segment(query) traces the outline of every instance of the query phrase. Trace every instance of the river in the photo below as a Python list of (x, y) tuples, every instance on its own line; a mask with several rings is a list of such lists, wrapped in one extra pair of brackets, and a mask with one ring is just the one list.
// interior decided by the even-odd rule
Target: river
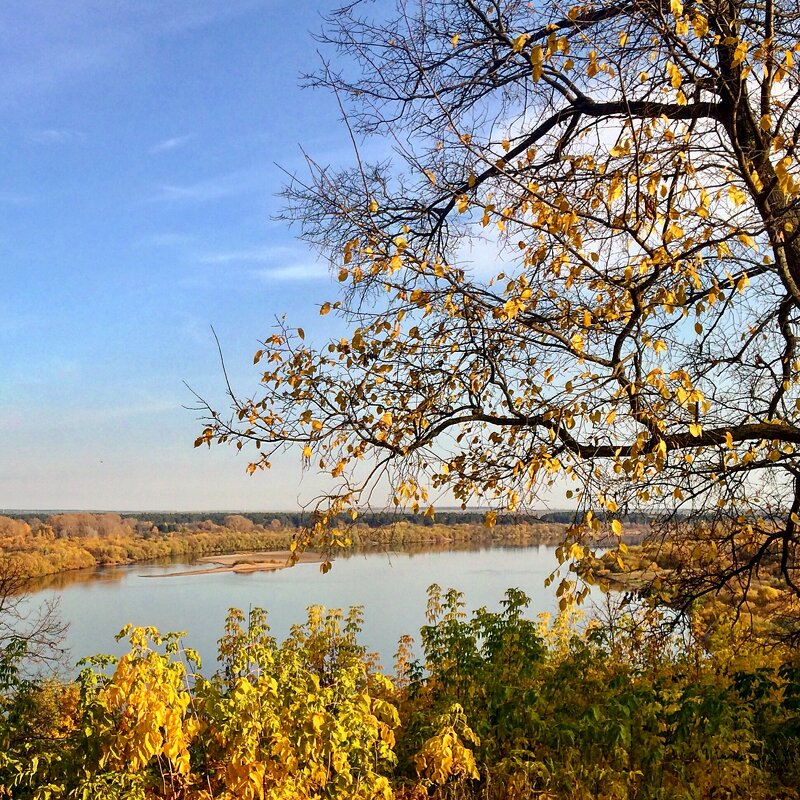
[(265, 607), (272, 634), (282, 641), (293, 624), (304, 621), (307, 606), (319, 604), (329, 608), (364, 607), (363, 644), (380, 655), (384, 668), (391, 671), (398, 640), (403, 633), (416, 635), (425, 621), (426, 589), (433, 583), (463, 591), (468, 610), (483, 606), (497, 611), (507, 587), (521, 588), (531, 598), (530, 615), (556, 610), (555, 585), (545, 589), (544, 582), (556, 565), (554, 547), (541, 546), (419, 553), (373, 553), (336, 559), (329, 574), (321, 575), (318, 564), (304, 564), (274, 572), (167, 575), (197, 569), (197, 564), (141, 564), (59, 576), (58, 586), (32, 592), (31, 604), (58, 597), (62, 619), (70, 624), (65, 643), (73, 663), (82, 656), (99, 653), (122, 654), (127, 648), (113, 638), (126, 623), (155, 626), (162, 631), (186, 631), (185, 643), (200, 652), (207, 674), (213, 672), (218, 640), (222, 634), (227, 608)]

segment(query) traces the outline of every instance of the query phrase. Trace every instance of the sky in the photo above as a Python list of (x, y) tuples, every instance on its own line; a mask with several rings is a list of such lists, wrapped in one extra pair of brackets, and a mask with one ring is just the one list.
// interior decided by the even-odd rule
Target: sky
[(246, 393), (258, 386), (251, 356), (282, 312), (310, 336), (322, 337), (331, 317), (319, 318), (318, 305), (335, 297), (335, 279), (284, 223), (275, 221), (283, 172), (302, 169), (301, 146), (322, 163), (345, 164), (353, 157), (332, 96), (299, 87), (299, 75), (319, 64), (313, 33), (320, 31), (326, 0), (69, 0), (13, 0), (0, 5), (0, 239), (0, 514), (3, 509), (220, 510), (292, 509), (315, 493), (312, 476), (301, 477), (299, 454), (287, 454), (269, 474), (246, 475), (247, 456), (227, 447), (193, 448), (201, 428), (188, 386), (217, 405), (224, 404), (224, 382), (211, 327), (217, 331), (232, 382)]

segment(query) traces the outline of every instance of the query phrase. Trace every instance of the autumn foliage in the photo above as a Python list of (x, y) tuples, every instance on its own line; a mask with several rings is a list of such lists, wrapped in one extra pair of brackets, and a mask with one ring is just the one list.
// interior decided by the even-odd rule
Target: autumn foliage
[(25, 681), (6, 686), (0, 702), (0, 796), (19, 798), (135, 798), (183, 800), (405, 799), (518, 800), (534, 797), (574, 800), (602, 797), (629, 800), (799, 797), (800, 779), (795, 756), (800, 738), (800, 670), (792, 653), (775, 650), (769, 655), (750, 645), (739, 628), (707, 648), (696, 635), (667, 632), (657, 614), (645, 610), (615, 614), (603, 623), (577, 624), (573, 612), (535, 621), (526, 617), (527, 597), (511, 589), (497, 612), (481, 609), (468, 616), (460, 593), (434, 586), (429, 590), (428, 623), (420, 633), (421, 654), (418, 659), (408, 638), (401, 643), (394, 679), (383, 676), (359, 641), (360, 610), (341, 613), (314, 607), (281, 645), (270, 636), (264, 611), (230, 612), (215, 674), (204, 678), (196, 654), (182, 646), (179, 634), (163, 635), (151, 628), (127, 628), (119, 635), (130, 642), (130, 651), (118, 660), (103, 655), (88, 659), (74, 684), (53, 680)]
[(232, 394), (232, 417), (211, 410), (199, 441), (257, 445), (250, 469), (267, 468), (275, 451), (295, 447), (307, 466), (329, 476), (312, 538), (339, 544), (335, 516), (390, 488), (388, 502), (433, 513), (437, 502), (483, 503), (494, 510), (530, 508), (544, 494), (570, 498), (577, 510), (566, 553), (592, 555), (591, 538), (618, 512), (641, 511), (660, 523), (660, 536), (692, 535), (680, 522), (692, 515), (709, 523), (703, 547), (721, 554), (714, 567), (700, 559), (676, 576), (671, 600), (683, 604), (732, 584), (745, 591), (765, 557), (777, 561), (785, 584), (797, 590), (800, 492), (797, 324), (800, 305), (800, 63), (800, 18), (793, 0), (760, 2), (602, 1), (570, 6), (560, 2), (425, 0), (401, 4), (388, 19), (367, 3), (355, 2), (332, 14), (321, 37), (330, 57), (309, 82), (337, 93), (357, 152), (351, 169), (326, 168), (309, 158), (307, 175), (297, 174), (286, 189), (287, 219), (328, 256), (342, 291), (319, 311), (339, 314), (348, 335), (312, 344), (287, 321), (265, 339), (254, 360), (262, 366), (262, 392), (249, 399)]

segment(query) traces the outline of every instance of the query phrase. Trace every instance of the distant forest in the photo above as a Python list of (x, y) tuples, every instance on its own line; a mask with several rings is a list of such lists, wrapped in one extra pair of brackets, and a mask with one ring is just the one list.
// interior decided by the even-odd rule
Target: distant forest
[[(239, 529), (246, 520), (254, 525), (274, 529), (298, 529), (309, 523), (310, 514), (301, 511), (291, 512), (127, 512), (117, 513), (97, 512), (5, 511), (4, 516), (26, 522), (35, 529), (45, 521), (53, 528), (53, 520), (66, 522), (82, 516), (89, 516), (95, 519), (110, 517), (127, 521), (130, 527), (138, 529), (155, 527), (161, 533), (183, 531), (189, 526), (195, 526), (207, 523), (231, 529)], [(421, 513), (415, 514), (392, 510), (366, 512), (357, 519), (359, 523), (370, 528), (381, 528), (402, 521), (421, 526), (445, 525), (484, 524), (485, 511), (452, 509), (437, 509), (434, 519)], [(575, 510), (557, 510), (533, 514), (507, 513), (497, 513), (496, 525), (511, 525), (545, 523), (556, 524), (569, 524), (575, 521)], [(647, 524), (653, 516), (641, 513), (615, 515), (623, 522), (636, 525)], [(342, 517), (342, 523), (349, 521), (349, 517)]]
[[(239, 514), (223, 513), (141, 513), (85, 512), (62, 513), (18, 513), (14, 516), (0, 516), (0, 564), (5, 573), (13, 573), (20, 579), (30, 579), (77, 569), (135, 563), (154, 559), (184, 557), (193, 558), (214, 554), (285, 550), (292, 546), (309, 517), (301, 513), (272, 512)], [(444, 510), (432, 517), (387, 512), (366, 514), (354, 522), (349, 516), (335, 522), (343, 533), (339, 547), (347, 549), (365, 547), (431, 548), (497, 543), (523, 545), (547, 544), (555, 546), (562, 541), (566, 525), (574, 520), (571, 512), (557, 512), (541, 515), (497, 514), (495, 525), (485, 525), (483, 513)], [(630, 518), (625, 520), (624, 540), (629, 544), (637, 544), (645, 538), (648, 529)]]

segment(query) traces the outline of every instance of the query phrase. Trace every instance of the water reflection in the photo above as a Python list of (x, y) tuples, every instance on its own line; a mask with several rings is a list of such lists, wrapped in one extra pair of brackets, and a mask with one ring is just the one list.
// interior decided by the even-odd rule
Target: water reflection
[(282, 640), (293, 624), (303, 620), (308, 605), (319, 604), (329, 607), (364, 606), (363, 643), (380, 654), (384, 667), (391, 668), (399, 636), (408, 633), (416, 634), (425, 621), (426, 589), (433, 583), (462, 590), (469, 609), (485, 606), (496, 611), (507, 587), (520, 588), (532, 598), (531, 615), (556, 609), (555, 587), (544, 588), (544, 580), (557, 564), (553, 546), (485, 548), (471, 549), (456, 545), (410, 552), (375, 550), (338, 558), (328, 575), (321, 575), (317, 564), (303, 564), (279, 572), (223, 573), (164, 575), (198, 568), (182, 559), (57, 575), (31, 595), (31, 603), (59, 596), (63, 619), (71, 624), (67, 641), (74, 659), (100, 651), (120, 654), (126, 650), (113, 637), (127, 623), (187, 632), (186, 643), (199, 651), (210, 672), (228, 608), (265, 607), (273, 635)]
[(186, 557), (177, 556), (166, 558), (158, 559), (133, 565), (101, 566), (85, 569), (72, 570), (60, 573), (34, 578), (27, 582), (25, 586), (25, 591), (35, 593), (50, 590), (61, 590), (76, 584), (91, 583), (100, 581), (112, 583), (124, 581), (131, 571), (139, 567), (150, 568), (154, 566), (186, 565), (192, 563)]

